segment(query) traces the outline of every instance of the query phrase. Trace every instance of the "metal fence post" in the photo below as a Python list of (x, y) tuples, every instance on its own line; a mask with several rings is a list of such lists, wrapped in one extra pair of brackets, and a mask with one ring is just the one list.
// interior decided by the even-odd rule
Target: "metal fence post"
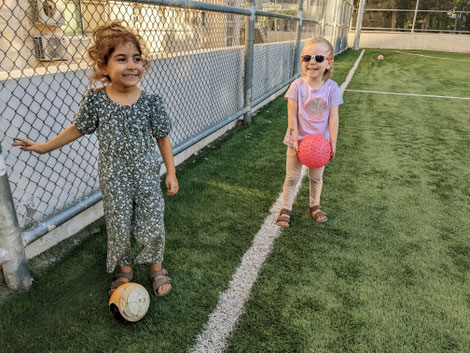
[(3, 255), (3, 259), (7, 261), (2, 264), (5, 279), (9, 288), (14, 290), (25, 291), (29, 289), (32, 283), (32, 279), (28, 269), (24, 246), (14, 206), (5, 165), (2, 155), (2, 150), (0, 145), (0, 245)]
[(254, 50), (254, 39), (255, 17), (255, 0), (248, 0), (249, 8), (250, 12), (250, 16), (246, 18), (245, 23), (245, 47), (244, 70), (244, 96), (245, 108), (249, 108), (249, 110), (245, 115), (243, 120), (244, 124), (251, 124), (252, 120), (252, 102), (253, 72)]
[(353, 0), (351, 0), (350, 5), (348, 17), (348, 30), (346, 36), (346, 43), (348, 43), (349, 30), (353, 28), (353, 23), (354, 5)]
[(326, 19), (325, 20), (326, 15), (326, 11), (327, 3), (328, 0), (324, 0), (323, 3), (322, 12), (321, 25), (320, 32), (320, 36), (323, 37), (325, 33)]
[(344, 3), (343, 15), (342, 24), (343, 22), (340, 50), (344, 49), (343, 48), (343, 43), (346, 43), (346, 47), (347, 47), (349, 30), (351, 27), (351, 17), (352, 9), (353, 5), (349, 3), (349, 0), (345, 0)]
[(339, 5), (339, 0), (335, 0), (334, 11), (334, 22), (333, 27), (332, 42), (331, 40), (335, 53), (337, 50), (337, 33), (338, 19), (337, 17)]
[(356, 29), (356, 35), (354, 45), (354, 50), (358, 50), (359, 49), (359, 45), (360, 39), (363, 16), (366, 4), (366, 0), (361, 0), (357, 18)]
[(411, 32), (413, 33), (415, 29), (416, 22), (417, 16), (419, 5), (419, 0), (417, 0), (416, 3), (414, 15), (413, 21), (412, 28)]
[(303, 0), (299, 0), (298, 15), (299, 19), (297, 29), (295, 47), (294, 51), (293, 66), (293, 77), (298, 71), (299, 59), (300, 55), (301, 47), (300, 49), (301, 36), (303, 21)]

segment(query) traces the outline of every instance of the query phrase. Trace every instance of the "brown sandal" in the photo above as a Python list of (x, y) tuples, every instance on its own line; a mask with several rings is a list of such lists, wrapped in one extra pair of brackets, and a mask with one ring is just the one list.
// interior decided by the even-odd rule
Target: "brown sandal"
[[(158, 293), (158, 289), (164, 285), (165, 284), (171, 284), (171, 278), (166, 275), (168, 275), (168, 271), (166, 269), (162, 268), (160, 270), (156, 271), (151, 271), (151, 276), (153, 280), (153, 292), (158, 296), (165, 296), (173, 289), (171, 288), (166, 292), (162, 294)], [(158, 277), (160, 278), (155, 278)]]
[[(278, 226), (287, 228), (288, 227), (291, 225), (291, 210), (285, 209), (284, 208), (280, 210), (280, 214), (276, 221), (276, 223)], [(286, 226), (280, 225), (279, 222), (286, 222), (287, 224)]]
[[(328, 214), (323, 211), (321, 211), (322, 206), (318, 205), (317, 206), (309, 207), (311, 215), (315, 220), (316, 221), (322, 223), (327, 221), (328, 219)], [(323, 217), (327, 217), (323, 220), (318, 220)], [(313, 212), (317, 210), (320, 210), (314, 214)]]
[[(117, 288), (123, 284), (134, 281), (133, 280), (133, 273), (132, 269), (130, 272), (122, 272), (114, 275), (116, 280), (110, 284), (110, 286), (109, 293), (112, 294)], [(118, 279), (122, 277), (125, 278), (126, 278), (130, 281), (123, 281)]]

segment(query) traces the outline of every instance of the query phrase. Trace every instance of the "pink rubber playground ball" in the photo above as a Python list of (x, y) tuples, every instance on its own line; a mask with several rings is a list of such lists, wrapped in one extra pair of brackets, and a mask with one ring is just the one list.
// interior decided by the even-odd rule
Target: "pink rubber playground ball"
[(323, 136), (319, 134), (313, 134), (308, 136), (301, 141), (299, 145), (299, 150), (297, 154), (299, 159), (301, 163), (310, 168), (319, 168), (325, 166), (329, 161), (331, 157), (331, 147), (329, 141)]

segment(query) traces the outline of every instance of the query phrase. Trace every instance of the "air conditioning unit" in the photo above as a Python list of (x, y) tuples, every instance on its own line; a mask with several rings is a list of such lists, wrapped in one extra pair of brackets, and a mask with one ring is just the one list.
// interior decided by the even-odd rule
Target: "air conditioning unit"
[(34, 37), (34, 44), (36, 57), (41, 61), (65, 61), (69, 59), (69, 56), (67, 50), (68, 39), (65, 37), (52, 34), (53, 35), (42, 35), (38, 37)]
[(65, 5), (62, 0), (31, 0), (34, 9), (35, 15), (35, 23), (58, 26), (64, 24), (64, 17)]

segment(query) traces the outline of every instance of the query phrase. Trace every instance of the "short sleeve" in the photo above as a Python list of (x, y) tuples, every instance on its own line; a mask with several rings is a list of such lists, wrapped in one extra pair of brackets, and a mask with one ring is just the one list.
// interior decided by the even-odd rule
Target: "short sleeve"
[(298, 92), (299, 88), (298, 86), (299, 80), (295, 80), (290, 86), (284, 97), (286, 99), (291, 99), (295, 101), (299, 100), (298, 99)]
[(78, 109), (74, 115), (74, 123), (78, 131), (83, 134), (91, 134), (97, 129), (99, 121), (99, 115), (97, 109), (97, 104), (93, 102), (96, 100), (96, 94), (90, 91), (83, 99)]
[(343, 102), (342, 95), (337, 83), (333, 81), (332, 80), (333, 84), (330, 87), (329, 102), (329, 106), (331, 107), (335, 107), (340, 105), (344, 103)]
[(150, 115), (150, 122), (152, 131), (152, 135), (157, 139), (164, 138), (169, 135), (170, 131), (171, 125), (169, 117), (164, 108), (163, 101), (161, 97), (157, 95), (153, 95), (151, 100)]

